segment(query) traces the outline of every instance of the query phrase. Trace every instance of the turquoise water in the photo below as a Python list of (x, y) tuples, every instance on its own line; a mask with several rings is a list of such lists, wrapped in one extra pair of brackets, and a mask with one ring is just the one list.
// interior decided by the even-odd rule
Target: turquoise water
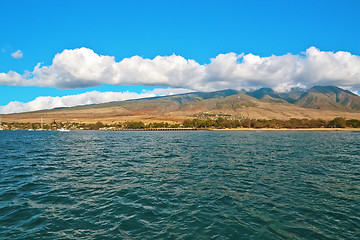
[(102, 132), (96, 131), (48, 132), (2, 131), (0, 137), (0, 239), (360, 239), (360, 132), (270, 132), (266, 131), (252, 132), (214, 132), (210, 131), (188, 132)]

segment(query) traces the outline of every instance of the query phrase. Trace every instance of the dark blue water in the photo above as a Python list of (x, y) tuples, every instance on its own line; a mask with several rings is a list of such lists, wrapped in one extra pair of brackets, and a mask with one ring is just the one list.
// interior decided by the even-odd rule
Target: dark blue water
[(0, 137), (0, 239), (360, 239), (360, 133), (352, 132), (150, 132), (102, 132), (96, 131), (48, 132), (2, 131)]

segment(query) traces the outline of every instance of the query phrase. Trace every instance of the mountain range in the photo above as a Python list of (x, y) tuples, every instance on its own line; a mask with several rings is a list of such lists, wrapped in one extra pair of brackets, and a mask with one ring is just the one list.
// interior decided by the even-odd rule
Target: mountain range
[(269, 88), (263, 88), (253, 91), (247, 91), (243, 90), (239, 91), (230, 89), (212, 92), (198, 92), (176, 95), (98, 104), (40, 111), (5, 115), (3, 121), (28, 122), (39, 122), (40, 116), (48, 121), (91, 122), (103, 121), (104, 122), (143, 121), (148, 122), (157, 121), (180, 122), (186, 119), (196, 117), (200, 117), (204, 118), (209, 117), (223, 116), (231, 118), (239, 118), (244, 117), (260, 119), (287, 119), (294, 118), (331, 119), (337, 116), (360, 119), (360, 96), (346, 90), (333, 86), (316, 86), (307, 90), (299, 88), (294, 88), (285, 93), (275, 91)]

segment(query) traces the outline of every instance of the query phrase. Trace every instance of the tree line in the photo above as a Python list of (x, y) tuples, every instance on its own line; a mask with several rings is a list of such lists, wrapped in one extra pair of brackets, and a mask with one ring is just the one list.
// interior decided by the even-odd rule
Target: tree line
[[(93, 123), (58, 123), (54, 121), (53, 123), (44, 123), (42, 128), (50, 130), (64, 127), (69, 129), (90, 130), (105, 130), (133, 129), (160, 128), (204, 128), (202, 129), (211, 128), (221, 129), (232, 128), (272, 128), (277, 129), (284, 128), (295, 129), (318, 128), (360, 128), (360, 121), (356, 119), (347, 120), (342, 117), (337, 117), (329, 121), (318, 119), (302, 119), (292, 118), (288, 120), (282, 120), (274, 119), (270, 120), (245, 118), (241, 119), (231, 119), (223, 117), (219, 117), (215, 119), (208, 118), (206, 119), (200, 119), (198, 118), (185, 120), (182, 124), (176, 123), (171, 124), (167, 122), (163, 122), (145, 123), (140, 121), (122, 122), (111, 124), (105, 124), (101, 122)], [(40, 123), (3, 123), (2, 125), (7, 127), (7, 129), (36, 129), (40, 128)]]
[(318, 119), (302, 119), (292, 118), (288, 120), (282, 120), (274, 119), (270, 120), (260, 119), (252, 119), (246, 118), (238, 120), (234, 120), (222, 117), (219, 117), (215, 119), (206, 118), (208, 119), (188, 119), (183, 122), (183, 124), (172, 124), (165, 122), (156, 122), (147, 124), (141, 121), (137, 121), (118, 123), (114, 125), (104, 124), (100, 123), (84, 125), (85, 129), (95, 130), (99, 129), (112, 127), (126, 129), (135, 129), (158, 128), (215, 128), (219, 129), (232, 128), (273, 128), (277, 129), (284, 128), (296, 129), (311, 128), (360, 128), (360, 121), (355, 119), (346, 120), (344, 117), (337, 117), (329, 121)]
[(360, 121), (355, 119), (347, 120), (342, 117), (337, 117), (332, 120), (328, 121), (319, 119), (302, 119), (292, 118), (288, 120), (284, 120), (274, 119), (270, 120), (260, 119), (252, 119), (246, 118), (239, 120), (232, 120), (221, 117), (215, 119), (201, 119), (185, 120), (183, 124), (184, 127), (209, 128), (273, 128), (277, 129), (282, 128), (298, 129), (307, 128), (344, 128), (348, 127), (353, 128), (360, 128)]

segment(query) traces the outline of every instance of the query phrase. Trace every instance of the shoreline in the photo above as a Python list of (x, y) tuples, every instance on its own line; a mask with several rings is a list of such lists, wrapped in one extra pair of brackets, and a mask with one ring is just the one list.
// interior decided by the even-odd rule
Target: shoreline
[(226, 129), (210, 129), (213, 131), (360, 131), (360, 128), (297, 128), (299, 129), (293, 128), (279, 128), (281, 129), (273, 128), (228, 128)]
[[(92, 129), (94, 130), (86, 129), (70, 129), (70, 131), (120, 131), (118, 132), (125, 131), (146, 131), (144, 132), (151, 131), (359, 131), (360, 133), (360, 128), (297, 128), (299, 129), (293, 128), (226, 128), (222, 129), (208, 128), (175, 128), (177, 129), (171, 128), (155, 128), (151, 129), (113, 129), (109, 130), (99, 129), (100, 130)], [(28, 129), (3, 129), (3, 131), (28, 131)], [(45, 131), (58, 131), (56, 130), (42, 130)], [(37, 132), (36, 129), (35, 132)]]

